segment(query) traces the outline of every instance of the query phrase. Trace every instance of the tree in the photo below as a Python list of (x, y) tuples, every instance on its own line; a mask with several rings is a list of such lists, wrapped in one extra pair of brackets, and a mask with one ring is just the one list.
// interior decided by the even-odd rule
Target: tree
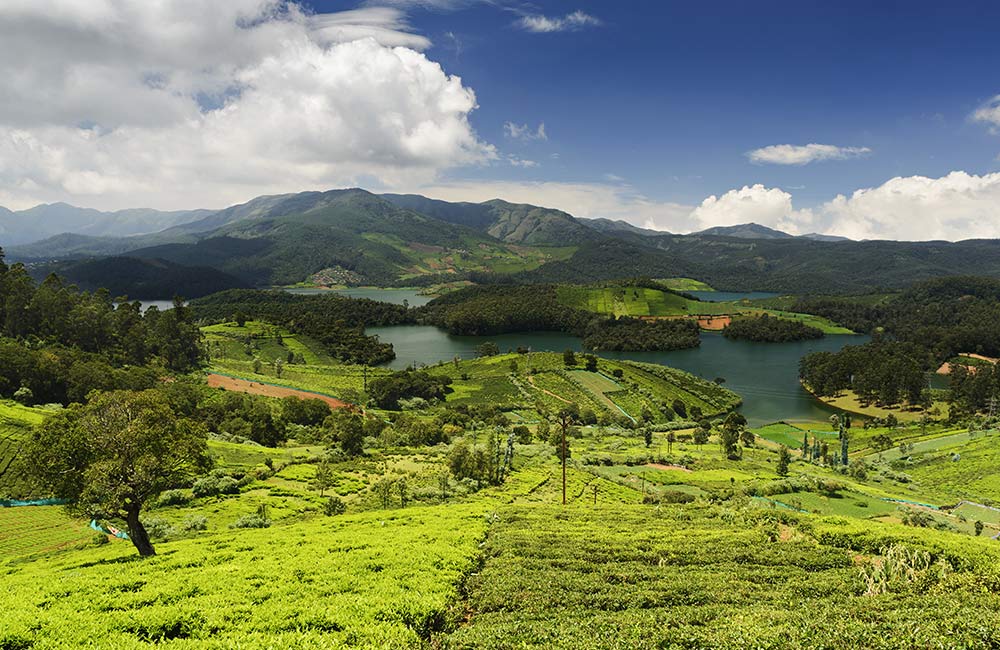
[(748, 429), (743, 428), (740, 434), (740, 439), (744, 447), (748, 448), (754, 446), (756, 437), (754, 433)]
[(499, 355), (500, 351), (499, 347), (495, 342), (487, 341), (476, 347), (477, 356), (482, 357), (486, 357)]
[(791, 455), (787, 446), (782, 445), (779, 450), (779, 456), (777, 468), (777, 475), (784, 477), (788, 476), (789, 470), (789, 466), (791, 459)]
[(653, 440), (653, 433), (651, 428), (647, 427), (642, 427), (642, 434), (644, 439), (645, 445), (648, 449), (651, 445)]
[(849, 462), (848, 458), (849, 436), (847, 429), (843, 428), (840, 431), (840, 438), (841, 448), (840, 453), (841, 457), (840, 459), (842, 465), (847, 466)]
[(686, 406), (684, 402), (678, 398), (674, 400), (671, 406), (673, 411), (682, 419), (687, 417), (687, 410)]
[(577, 365), (577, 360), (574, 351), (571, 349), (566, 349), (563, 354), (563, 359), (565, 367), (572, 367)]
[(974, 523), (976, 537), (981, 535), (984, 528), (984, 525), (982, 521), (978, 520)]
[(893, 447), (893, 441), (887, 434), (880, 434), (872, 438), (871, 443), (873, 447), (880, 455), (885, 451)]
[(584, 355), (585, 363), (585, 370), (592, 372), (596, 372), (598, 369), (598, 359), (595, 355), (591, 354)]
[(208, 468), (210, 464), (204, 427), (190, 420), (177, 418), (165, 397), (157, 391), (149, 390), (141, 392), (118, 391), (99, 394), (85, 406), (75, 405), (48, 418), (33, 434), (27, 446), (26, 455), (28, 472), (38, 484), (43, 485), (56, 497), (68, 499), (77, 510), (94, 517), (122, 517), (126, 522), (130, 539), (142, 557), (155, 555), (155, 550), (140, 519), (142, 508), (162, 492), (182, 485), (193, 475)]
[(694, 443), (700, 447), (707, 443), (709, 439), (711, 431), (711, 423), (706, 419), (700, 423), (698, 428), (694, 431), (693, 438)]
[[(567, 444), (566, 437), (568, 428), (579, 419), (579, 412), (576, 404), (569, 404), (558, 411), (557, 417), (561, 430), (561, 446), (560, 453), (562, 468), (562, 504), (566, 505), (566, 475), (567, 453)], [(572, 354), (571, 350), (566, 351)]]
[(344, 411), (327, 418), (325, 425), (331, 429), (333, 437), (338, 441), (341, 448), (347, 456), (361, 456), (364, 452), (363, 446), (364, 438), (364, 421), (360, 415)]
[(313, 483), (320, 493), (321, 498), (324, 496), (325, 490), (331, 487), (335, 484), (335, 476), (331, 465), (325, 461), (321, 461), (316, 467), (315, 475)]
[(739, 446), (741, 435), (746, 424), (746, 420), (743, 416), (736, 412), (732, 412), (726, 418), (723, 424), (721, 432), (721, 442), (723, 447), (723, 451), (730, 460), (739, 460), (741, 457)]
[(667, 435), (668, 450), (668, 454), (672, 454), (672, 446), (676, 440), (676, 435), (673, 431), (669, 431)]
[(808, 432), (803, 432), (803, 440), (801, 449), (802, 457), (803, 459), (808, 461), (812, 459), (811, 453), (811, 447), (808, 441)]

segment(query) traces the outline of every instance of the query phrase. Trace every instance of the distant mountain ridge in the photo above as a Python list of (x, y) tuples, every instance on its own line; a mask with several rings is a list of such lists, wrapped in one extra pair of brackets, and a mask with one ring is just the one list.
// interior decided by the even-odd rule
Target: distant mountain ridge
[(268, 286), (306, 281), (387, 286), (424, 286), (447, 282), (585, 283), (639, 277), (691, 277), (723, 290), (829, 293), (876, 291), (899, 288), (923, 279), (962, 274), (1000, 277), (1000, 241), (929, 242), (851, 241), (827, 235), (794, 236), (756, 224), (719, 227), (688, 235), (661, 233), (606, 220), (579, 219), (559, 210), (495, 200), (482, 203), (452, 203), (414, 195), (378, 195), (357, 188), (260, 197), (157, 232), (121, 238), (63, 234), (28, 246), (5, 247), (9, 261), (27, 261), (40, 270), (53, 260), (116, 257), (165, 260), (185, 268), (211, 267), (249, 286)]
[(211, 214), (212, 210), (196, 210), (164, 211), (142, 208), (106, 212), (87, 208), (81, 208), (64, 203), (41, 204), (25, 210), (15, 211), (0, 207), (0, 245), (26, 244), (64, 233), (95, 236), (109, 236), (124, 237), (158, 232), (176, 225), (196, 220)]

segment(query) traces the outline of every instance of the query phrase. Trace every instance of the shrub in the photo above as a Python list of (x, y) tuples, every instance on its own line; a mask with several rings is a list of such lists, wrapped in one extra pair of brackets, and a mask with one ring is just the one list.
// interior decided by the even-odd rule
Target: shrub
[(229, 476), (218, 479), (217, 488), (218, 493), (223, 494), (238, 494), (240, 490), (240, 482)]
[(142, 522), (150, 538), (153, 539), (163, 540), (175, 535), (177, 531), (167, 522), (160, 519), (154, 518)]
[(269, 527), (271, 523), (268, 519), (264, 518), (258, 514), (254, 514), (250, 515), (244, 515), (229, 525), (229, 528), (236, 529), (259, 528), (265, 528)]
[(162, 493), (158, 498), (156, 502), (157, 507), (162, 507), (178, 505), (185, 505), (190, 501), (190, 497), (182, 490), (169, 490)]
[(208, 521), (206, 517), (198, 515), (189, 516), (182, 525), (183, 530), (186, 532), (199, 531), (207, 529)]
[(326, 500), (323, 505), (323, 511), (326, 516), (334, 516), (344, 514), (346, 511), (346, 505), (340, 497), (336, 495), (333, 495)]
[(208, 476), (199, 479), (195, 481), (192, 487), (192, 495), (197, 498), (216, 495), (219, 493), (219, 481), (216, 477)]

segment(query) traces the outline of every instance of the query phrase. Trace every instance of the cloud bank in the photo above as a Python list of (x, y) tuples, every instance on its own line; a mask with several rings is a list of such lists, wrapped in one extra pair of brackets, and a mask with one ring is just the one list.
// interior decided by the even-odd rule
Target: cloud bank
[(442, 169), (497, 159), (496, 150), (477, 136), (468, 120), (477, 103), (474, 92), (420, 52), (430, 41), (410, 32), (403, 13), (392, 7), (373, 7), (313, 16), (297, 4), (275, 0), (241, 0), (152, 3), (141, 0), (110, 0), (106, 2), (0, 3), (0, 73), (5, 83), (0, 102), (0, 204), (17, 207), (81, 196), (91, 205), (108, 208), (141, 205), (163, 208), (222, 205), (263, 193), (359, 184), (388, 186), (433, 180)]

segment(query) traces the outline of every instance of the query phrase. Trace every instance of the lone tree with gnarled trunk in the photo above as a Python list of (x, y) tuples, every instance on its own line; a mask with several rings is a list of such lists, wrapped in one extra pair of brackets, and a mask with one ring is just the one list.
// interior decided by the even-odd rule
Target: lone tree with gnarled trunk
[(72, 508), (94, 517), (120, 517), (126, 521), (129, 537), (142, 557), (155, 555), (155, 550), (140, 519), (140, 513), (145, 504), (165, 490), (177, 487), (193, 474), (209, 468), (205, 427), (187, 419), (178, 419), (162, 394), (152, 389), (141, 392), (117, 391), (97, 395), (85, 406), (75, 405), (47, 419), (37, 428), (28, 444), (25, 454), (31, 476), (55, 496), (69, 500)]

